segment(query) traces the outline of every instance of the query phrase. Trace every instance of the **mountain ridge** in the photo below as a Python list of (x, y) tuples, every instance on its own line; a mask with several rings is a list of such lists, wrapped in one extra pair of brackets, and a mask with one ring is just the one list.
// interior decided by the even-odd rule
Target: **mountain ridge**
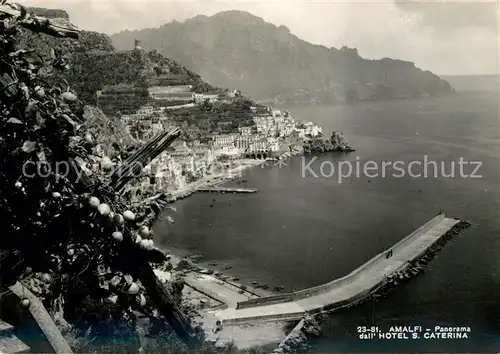
[[(280, 98), (280, 96), (309, 95), (314, 100), (346, 101), (350, 97), (355, 100), (415, 96), (425, 94), (445, 94), (453, 91), (450, 84), (430, 72), (419, 69), (410, 61), (386, 58), (374, 60), (361, 58), (356, 48), (343, 47), (339, 49), (310, 43), (293, 34), (286, 26), (277, 26), (245, 11), (229, 10), (210, 16), (199, 15), (181, 22), (173, 21), (156, 28), (151, 28), (134, 31), (121, 32), (111, 35), (112, 42), (116, 48), (121, 49), (134, 38), (140, 39), (144, 48), (157, 50), (197, 72), (207, 81), (217, 86), (232, 87), (240, 89), (256, 99)], [(310, 94), (316, 90), (324, 90), (327, 92)]]

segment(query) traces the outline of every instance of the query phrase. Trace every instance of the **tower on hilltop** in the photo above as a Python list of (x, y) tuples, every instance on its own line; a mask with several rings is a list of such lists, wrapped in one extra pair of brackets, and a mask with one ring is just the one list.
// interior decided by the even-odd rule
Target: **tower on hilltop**
[(141, 43), (141, 41), (136, 39), (133, 41), (135, 42), (134, 49), (137, 50), (142, 50)]

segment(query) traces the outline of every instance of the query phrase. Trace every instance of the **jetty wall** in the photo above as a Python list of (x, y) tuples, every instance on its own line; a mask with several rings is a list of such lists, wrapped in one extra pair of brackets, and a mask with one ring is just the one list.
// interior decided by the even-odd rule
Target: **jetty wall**
[(284, 348), (289, 347), (288, 344), (290, 341), (296, 338), (300, 340), (301, 338), (302, 330), (305, 324), (305, 319), (303, 318), (292, 330), (271, 354), (276, 353), (283, 353), (285, 352)]
[[(242, 302), (238, 302), (236, 309), (249, 308), (286, 302), (290, 302), (298, 300), (328, 292), (332, 290), (332, 288), (341, 287), (357, 279), (363, 271), (378, 261), (385, 256), (387, 251), (384, 251), (371, 259), (347, 275), (327, 283), (295, 292), (250, 300)], [(445, 216), (444, 214), (440, 214), (410, 234), (390, 248), (395, 252), (417, 237), (425, 233), (444, 220)]]

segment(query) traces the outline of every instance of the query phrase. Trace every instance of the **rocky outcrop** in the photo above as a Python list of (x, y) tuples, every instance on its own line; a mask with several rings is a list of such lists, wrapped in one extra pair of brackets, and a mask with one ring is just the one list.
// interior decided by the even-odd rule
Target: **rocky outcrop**
[(344, 137), (343, 132), (337, 132), (333, 131), (330, 140), (331, 144), (332, 143), (334, 152), (335, 151), (347, 152), (351, 152), (356, 151), (351, 147), (349, 146), (348, 142)]
[(321, 329), (319, 323), (312, 317), (306, 314), (304, 317), (297, 325), (288, 335), (283, 342), (281, 342), (277, 349), (274, 350), (273, 353), (295, 353), (304, 352), (309, 349), (309, 342), (313, 339), (320, 337), (321, 333)]
[(308, 154), (321, 153), (331, 151), (333, 151), (334, 147), (330, 140), (323, 138), (316, 138), (308, 140), (304, 144), (304, 154)]
[[(19, 40), (20, 45), (35, 49), (37, 53), (43, 56), (49, 56), (51, 48), (58, 48), (67, 53), (90, 50), (95, 50), (110, 51), (114, 50), (111, 40), (107, 35), (100, 33), (89, 31), (80, 31), (78, 40), (69, 38), (57, 38), (41, 33), (36, 33), (26, 30), (22, 30)], [(29, 11), (35, 15), (53, 19), (58, 18), (70, 20), (68, 13), (64, 10), (39, 8), (28, 8)]]
[(53, 9), (34, 7), (28, 7), (27, 10), (31, 13), (37, 16), (39, 16), (51, 19), (56, 18), (60, 18), (64, 19), (69, 20), (69, 16), (67, 12), (65, 10), (57, 9)]
[(311, 154), (329, 152), (351, 152), (356, 151), (350, 147), (347, 141), (344, 137), (342, 132), (332, 132), (330, 139), (322, 137), (320, 138), (312, 138), (308, 140), (304, 143), (304, 154)]

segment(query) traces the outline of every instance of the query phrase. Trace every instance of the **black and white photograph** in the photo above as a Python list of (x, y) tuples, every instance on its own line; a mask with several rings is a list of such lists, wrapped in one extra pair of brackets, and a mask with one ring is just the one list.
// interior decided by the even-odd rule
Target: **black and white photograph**
[(0, 354), (28, 353), (169, 354), (499, 353), (500, 341), (500, 1), (489, 0), (0, 0)]

